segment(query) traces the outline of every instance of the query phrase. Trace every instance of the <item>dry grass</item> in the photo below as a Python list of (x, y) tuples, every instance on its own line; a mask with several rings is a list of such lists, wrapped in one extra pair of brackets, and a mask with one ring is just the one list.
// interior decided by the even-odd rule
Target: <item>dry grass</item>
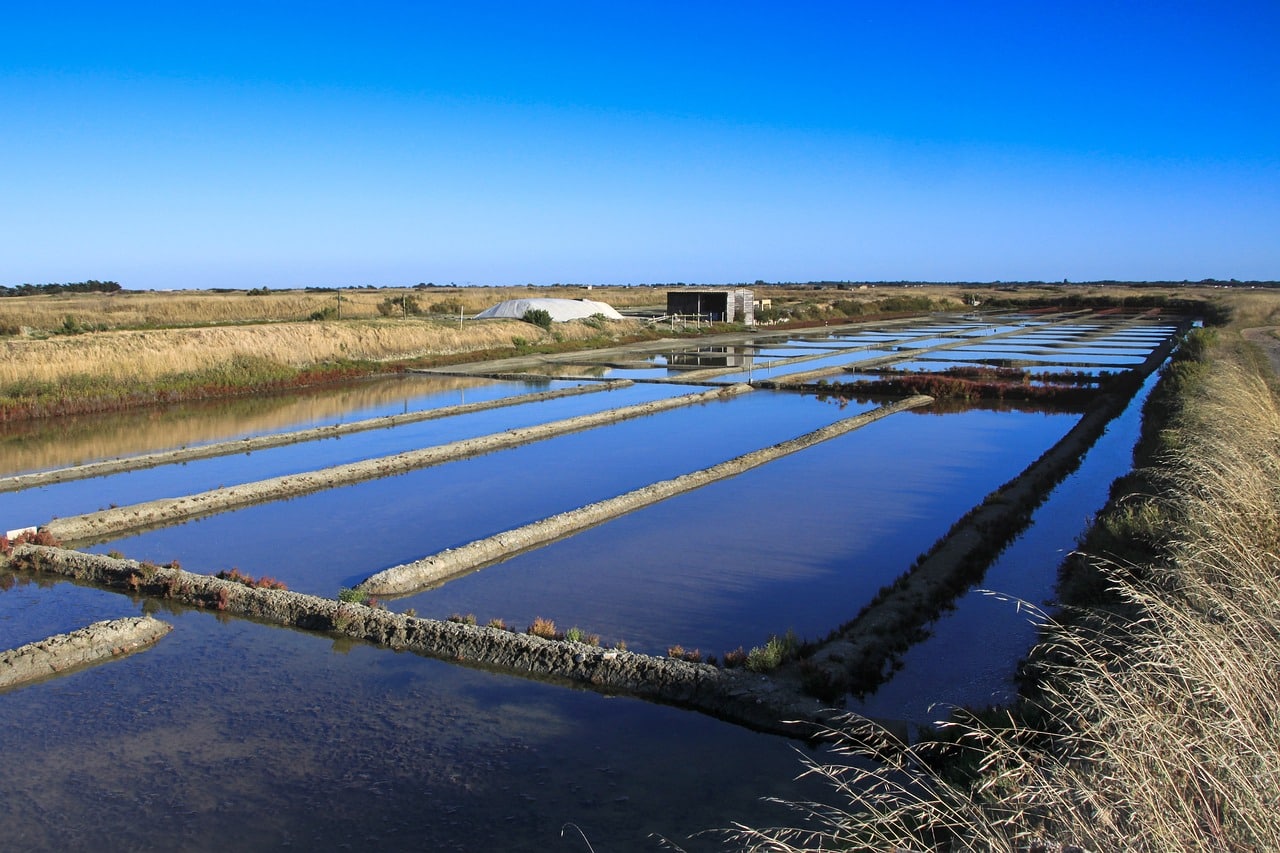
[(1220, 345), (1184, 401), (1172, 446), (1178, 449), (1158, 467), (1166, 548), (1161, 560), (1145, 566), (1105, 566), (1114, 591), (1136, 617), (1110, 623), (1086, 620), (1046, 629), (1049, 678), (1030, 712), (1002, 727), (966, 719), (951, 727), (975, 771), (973, 784), (944, 777), (930, 765), (931, 745), (907, 747), (852, 722), (831, 733), (837, 749), (828, 761), (809, 760), (806, 771), (829, 781), (841, 804), (794, 803), (805, 819), (799, 829), (759, 830), (739, 826), (731, 838), (748, 849), (782, 851), (810, 849), (1011, 850), (1280, 850), (1280, 612), (1280, 407), (1266, 377), (1239, 350)]
[[(459, 326), (456, 321), (437, 319), (382, 320), (293, 323), (140, 331), (119, 331), (40, 339), (0, 339), (0, 387), (20, 382), (62, 382), (73, 376), (93, 376), (115, 381), (149, 380), (189, 372), (246, 356), (295, 367), (340, 360), (380, 361), (512, 346), (513, 337), (521, 337), (535, 343), (549, 336), (533, 325), (517, 321), (478, 321)], [(581, 323), (556, 324), (555, 332), (566, 339), (589, 339), (600, 332)]]
[(0, 298), (0, 329), (18, 330), (25, 328), (37, 334), (61, 329), (69, 316), (82, 326), (110, 330), (304, 321), (317, 312), (341, 310), (341, 320), (380, 318), (379, 303), (410, 295), (425, 313), (439, 308), (443, 317), (456, 317), (459, 304), (468, 317), (504, 299), (531, 297), (590, 298), (621, 308), (664, 303), (666, 291), (647, 288), (598, 288), (574, 287), (540, 288), (459, 288), (405, 288), (345, 289), (339, 292), (271, 291), (260, 295), (206, 291), (87, 293)]

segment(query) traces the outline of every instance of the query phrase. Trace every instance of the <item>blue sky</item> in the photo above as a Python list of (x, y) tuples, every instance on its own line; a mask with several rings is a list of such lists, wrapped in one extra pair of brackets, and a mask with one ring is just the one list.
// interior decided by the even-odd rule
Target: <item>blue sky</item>
[(1275, 2), (660, 2), (480, 2), (34, 3), (0, 3), (0, 285), (109, 278), (135, 289), (437, 283), (503, 284), (883, 280), (1280, 279), (1280, 3)]

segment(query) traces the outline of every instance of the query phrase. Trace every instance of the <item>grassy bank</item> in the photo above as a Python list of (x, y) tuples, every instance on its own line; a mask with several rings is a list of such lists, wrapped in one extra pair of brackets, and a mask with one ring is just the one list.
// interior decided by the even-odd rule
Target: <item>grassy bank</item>
[(636, 322), (613, 322), (602, 327), (585, 322), (559, 323), (550, 332), (520, 321), (480, 321), (463, 324), (439, 318), (352, 320), (135, 331), (111, 331), (43, 339), (23, 338), (0, 340), (0, 421), (105, 411), (153, 403), (209, 398), (313, 384), (393, 369), (397, 363), (433, 364), (494, 354), (509, 355), (532, 346), (573, 346), (584, 342), (599, 345), (641, 333)]
[[(1198, 335), (1184, 357), (1168, 371), (1158, 410), (1150, 413), (1150, 466), (1126, 483), (1139, 495), (1114, 501), (1087, 545), (1105, 552), (1073, 566), (1077, 584), (1071, 594), (1090, 604), (1047, 626), (1037, 658), (1039, 675), (1022, 704), (998, 722), (969, 719), (949, 727), (950, 741), (907, 747), (853, 721), (833, 735), (842, 753), (877, 756), (877, 764), (843, 760), (811, 763), (809, 771), (829, 780), (847, 800), (836, 806), (799, 805), (806, 820), (796, 829), (737, 831), (734, 841), (750, 849), (1083, 850), (1280, 850), (1280, 739), (1278, 657), (1280, 638), (1280, 408), (1269, 369), (1236, 331), (1277, 315), (1273, 304), (1241, 304), (1230, 327)], [(1091, 572), (1093, 583), (1077, 583)]]

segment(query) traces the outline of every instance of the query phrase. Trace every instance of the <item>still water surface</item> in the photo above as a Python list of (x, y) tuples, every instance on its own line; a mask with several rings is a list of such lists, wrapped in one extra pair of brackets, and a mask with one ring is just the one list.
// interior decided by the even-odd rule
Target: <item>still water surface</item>
[[(793, 778), (800, 769), (791, 744), (690, 713), (195, 611), (165, 612), (175, 631), (147, 653), (1, 695), (1, 845), (7, 849), (351, 849), (586, 849), (580, 839), (559, 836), (566, 821), (581, 826), (597, 850), (653, 850), (653, 831), (677, 839), (689, 850), (716, 849), (715, 841), (684, 836), (737, 820), (759, 824), (787, 819), (758, 798), (820, 796)], [(848, 618), (984, 495), (1021, 470), (1076, 423), (1076, 414), (976, 411), (942, 415), (906, 412), (737, 477), (659, 504), (390, 605), (432, 616), (469, 612), (521, 627), (539, 615), (656, 653), (674, 643), (716, 654), (788, 629), (815, 637)], [(205, 572), (230, 567), (283, 578), (292, 588), (330, 596), (379, 569), (781, 441), (869, 407), (759, 391), (738, 398), (627, 422), (382, 480), (246, 509), (106, 543), (97, 548)], [(512, 411), (307, 445), (6, 496), (3, 513), (51, 514), (296, 470), (504, 428), (530, 413)], [(873, 713), (925, 721), (931, 701), (974, 701), (1000, 690), (1031, 636), (972, 594), (934, 625), (934, 637), (908, 654), (902, 672), (866, 706)], [(1104, 499), (1108, 482), (1128, 468), (1137, 402), (1036, 516), (1034, 527), (1000, 559), (984, 583), (1043, 600), (1060, 555)], [(7, 648), (100, 619), (139, 613), (145, 602), (91, 588), (0, 577), (0, 628)], [(487, 381), (320, 413), (292, 403), (272, 411), (248, 431), (290, 428), (413, 406), (449, 405), (455, 395), (524, 393), (532, 387)], [(541, 420), (689, 390), (651, 386), (578, 398), (537, 410)], [(208, 440), (241, 433), (219, 415), (189, 431)], [(42, 466), (24, 459), (2, 463), (11, 470)]]

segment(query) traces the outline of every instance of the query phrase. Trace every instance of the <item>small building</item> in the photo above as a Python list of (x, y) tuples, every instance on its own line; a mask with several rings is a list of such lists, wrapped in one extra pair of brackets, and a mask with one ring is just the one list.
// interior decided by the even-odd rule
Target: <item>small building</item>
[(688, 289), (667, 291), (667, 313), (671, 315), (689, 316), (714, 322), (738, 323), (755, 325), (753, 291), (745, 288), (727, 289)]

